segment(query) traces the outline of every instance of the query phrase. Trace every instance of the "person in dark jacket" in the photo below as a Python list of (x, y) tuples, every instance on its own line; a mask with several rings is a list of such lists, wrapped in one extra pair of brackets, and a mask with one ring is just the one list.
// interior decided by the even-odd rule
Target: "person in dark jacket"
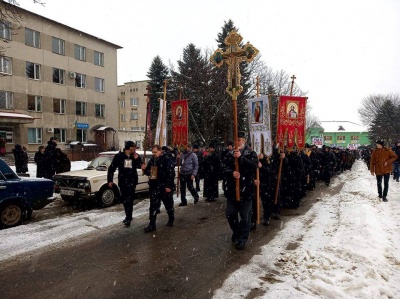
[(28, 171), (28, 156), (26, 152), (26, 148), (24, 151), (24, 147), (22, 145), (18, 144), (16, 144), (14, 149), (13, 150), (14, 157), (15, 161), (16, 173), (27, 173)]
[(322, 178), (325, 182), (325, 186), (329, 186), (332, 174), (336, 166), (336, 159), (329, 146), (323, 146), (323, 152), (321, 158)]
[(147, 165), (143, 164), (142, 167), (144, 174), (149, 176), (150, 207), (149, 208), (149, 218), (150, 222), (148, 226), (144, 228), (144, 232), (150, 232), (156, 230), (156, 220), (160, 203), (163, 202), (169, 218), (167, 225), (169, 227), (173, 226), (174, 220), (174, 211), (173, 192), (175, 188), (174, 177), (175, 179), (175, 172), (173, 160), (167, 156), (167, 154), (163, 151), (159, 145), (154, 145), (152, 148), (153, 157), (149, 161)]
[(210, 143), (207, 156), (204, 158), (203, 165), (204, 185), (203, 196), (207, 202), (212, 202), (216, 200), (219, 196), (218, 187), (218, 183), (220, 175), (221, 162), (220, 158), (216, 152), (216, 144)]
[(179, 206), (187, 206), (186, 192), (186, 188), (188, 188), (190, 192), (194, 199), (194, 204), (198, 204), (197, 203), (199, 199), (199, 195), (193, 185), (193, 182), (198, 172), (198, 162), (197, 155), (192, 152), (192, 147), (189, 142), (184, 152), (178, 155), (180, 162), (180, 182), (181, 202)]
[(124, 151), (120, 152), (114, 156), (112, 163), (108, 169), (107, 178), (109, 189), (114, 187), (113, 179), (115, 170), (118, 169), (118, 186), (120, 190), (121, 200), (123, 203), (126, 216), (124, 220), (123, 219), (123, 224), (128, 227), (130, 226), (132, 220), (133, 206), (133, 202), (135, 198), (135, 190), (138, 183), (138, 176), (137, 169), (141, 169), (142, 162), (140, 156), (135, 152), (136, 144), (132, 141), (126, 141)]
[(36, 152), (34, 156), (34, 160), (37, 166), (36, 177), (40, 178), (44, 177), (44, 168), (45, 162), (44, 164), (45, 157), (45, 153), (44, 155), (45, 149), (46, 148), (42, 145), (38, 147), (38, 151)]
[(393, 164), (393, 180), (396, 180), (396, 182), (399, 182), (400, 172), (400, 141), (396, 141), (396, 143), (392, 150), (397, 155), (397, 159), (396, 160)]
[(195, 153), (197, 157), (198, 161), (198, 172), (195, 178), (196, 190), (198, 192), (200, 192), (200, 182), (204, 177), (204, 167), (203, 162), (204, 160), (203, 153), (204, 152), (199, 150), (199, 146), (198, 144), (194, 144), (193, 147), (193, 153)]
[[(223, 172), (226, 178), (226, 194), (227, 198), (226, 215), (228, 222), (233, 233), (231, 238), (232, 242), (236, 244), (235, 248), (239, 250), (244, 250), (248, 238), (251, 224), (252, 202), (254, 194), (254, 187), (255, 175), (258, 163), (257, 154), (245, 146), (246, 143), (245, 132), (238, 132), (238, 149), (233, 151), (235, 153), (228, 153), (223, 162)], [(239, 179), (239, 189), (240, 197), (238, 201), (236, 198), (236, 179)], [(235, 170), (235, 158), (238, 160), (239, 171)]]
[(57, 161), (57, 155), (56, 151), (57, 147), (58, 139), (57, 137), (51, 137), (47, 144), (44, 154), (44, 156), (43, 177), (52, 180), (55, 173), (56, 173)]

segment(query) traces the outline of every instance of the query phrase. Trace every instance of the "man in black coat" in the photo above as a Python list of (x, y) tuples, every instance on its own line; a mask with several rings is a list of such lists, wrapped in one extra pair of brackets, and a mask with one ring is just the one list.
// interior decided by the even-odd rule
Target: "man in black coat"
[(13, 150), (14, 157), (15, 161), (16, 173), (27, 173), (28, 171), (28, 156), (26, 152), (26, 148), (24, 151), (24, 147), (22, 145), (18, 144), (16, 144), (14, 149)]
[(329, 146), (323, 146), (323, 151), (321, 159), (322, 174), (322, 178), (325, 182), (326, 186), (329, 186), (331, 178), (331, 177), (336, 166), (336, 160), (335, 156), (331, 151), (331, 150)]
[(133, 201), (135, 198), (135, 190), (138, 183), (138, 178), (137, 169), (141, 169), (142, 162), (140, 156), (135, 152), (136, 144), (132, 141), (126, 141), (124, 151), (120, 152), (114, 156), (112, 163), (108, 169), (107, 178), (109, 188), (114, 188), (113, 178), (115, 170), (118, 169), (118, 186), (120, 190), (121, 200), (123, 203), (126, 216), (124, 220), (123, 219), (123, 224), (128, 227), (130, 226), (132, 220), (133, 206)]
[(40, 178), (44, 176), (44, 162), (43, 164), (45, 157), (44, 151), (45, 153), (45, 147), (42, 145), (38, 147), (38, 151), (36, 152), (34, 156), (34, 160), (37, 166), (36, 177)]
[[(231, 240), (235, 245), (236, 249), (243, 250), (248, 239), (251, 224), (252, 202), (254, 194), (254, 186), (255, 175), (258, 163), (257, 154), (245, 146), (246, 140), (244, 132), (238, 132), (238, 150), (227, 154), (223, 162), (223, 170), (226, 180), (226, 192), (227, 200), (226, 215), (229, 225), (233, 232)], [(236, 199), (236, 179), (239, 179), (240, 199), (238, 202)], [(235, 158), (238, 158), (239, 171), (235, 171)]]
[(175, 189), (174, 177), (175, 179), (175, 169), (173, 160), (163, 151), (159, 145), (154, 145), (152, 148), (153, 157), (149, 161), (147, 165), (143, 164), (142, 167), (144, 174), (149, 176), (150, 205), (149, 210), (149, 216), (150, 224), (143, 230), (147, 233), (156, 230), (156, 222), (157, 214), (162, 201), (168, 214), (169, 218), (167, 225), (169, 227), (173, 226), (174, 218), (174, 211), (173, 192)]
[(203, 159), (203, 167), (204, 185), (203, 196), (207, 202), (213, 202), (219, 197), (218, 184), (219, 179), (220, 175), (221, 161), (219, 156), (216, 152), (216, 146), (214, 143), (210, 143), (207, 156)]

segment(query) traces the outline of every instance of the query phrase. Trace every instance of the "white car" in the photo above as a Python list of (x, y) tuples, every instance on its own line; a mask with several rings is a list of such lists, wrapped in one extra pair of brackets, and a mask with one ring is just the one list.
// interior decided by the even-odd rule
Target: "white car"
[[(73, 201), (89, 199), (96, 199), (99, 205), (103, 207), (112, 206), (120, 195), (120, 191), (117, 184), (118, 182), (118, 169), (114, 174), (114, 187), (110, 189), (107, 183), (107, 171), (114, 157), (119, 152), (117, 151), (101, 152), (85, 169), (66, 172), (57, 174), (54, 176), (55, 186), (55, 192), (60, 194), (63, 200), (68, 201)], [(138, 184), (135, 191), (139, 192), (148, 191), (148, 176), (143, 175), (142, 170), (138, 168)], [(151, 151), (146, 151), (146, 163), (151, 156)], [(144, 152), (142, 151), (136, 151), (143, 160)]]

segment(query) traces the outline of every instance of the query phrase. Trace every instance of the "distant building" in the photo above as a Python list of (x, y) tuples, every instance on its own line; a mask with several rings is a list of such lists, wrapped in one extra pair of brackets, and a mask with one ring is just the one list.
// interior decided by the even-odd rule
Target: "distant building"
[(105, 148), (113, 147), (114, 143), (118, 144), (114, 134), (118, 125), (117, 110), (117, 50), (122, 47), (99, 38), (15, 6), (14, 10), (22, 16), (20, 24), (12, 24), (8, 21), (0, 18), (0, 46), (5, 47), (0, 58), (0, 136), (4, 136), (7, 141), (6, 150), (10, 151), (16, 143), (25, 145), (29, 151), (35, 151), (39, 145), (44, 144), (54, 135), (59, 137), (62, 150), (69, 141), (94, 142)]
[(321, 121), (310, 129), (310, 133), (308, 134), (307, 143), (312, 144), (316, 144), (320, 147), (324, 145), (335, 147), (355, 149), (362, 145), (369, 145), (370, 141), (368, 135), (368, 130), (362, 126), (349, 121)]
[(147, 93), (146, 87), (150, 81), (142, 81), (128, 82), (123, 85), (118, 86), (119, 119), (118, 131), (119, 147), (123, 149), (125, 141), (130, 140), (134, 141), (139, 149), (143, 149), (143, 145), (145, 134), (147, 104), (146, 99), (147, 97), (143, 95)]

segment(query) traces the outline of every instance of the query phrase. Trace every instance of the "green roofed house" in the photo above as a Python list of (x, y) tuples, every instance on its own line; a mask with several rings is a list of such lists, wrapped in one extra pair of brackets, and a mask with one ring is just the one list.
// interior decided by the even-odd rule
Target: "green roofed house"
[(342, 148), (356, 149), (360, 146), (365, 146), (370, 144), (370, 140), (368, 136), (368, 132), (367, 128), (352, 122), (348, 121), (320, 121), (308, 129), (306, 140), (308, 144), (315, 144), (319, 147), (322, 147), (323, 145)]

